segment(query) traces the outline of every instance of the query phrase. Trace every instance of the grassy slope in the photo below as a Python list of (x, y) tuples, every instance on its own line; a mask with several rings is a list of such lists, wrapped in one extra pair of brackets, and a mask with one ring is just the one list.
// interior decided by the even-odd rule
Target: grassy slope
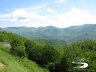
[(34, 62), (27, 59), (26, 58), (22, 59), (19, 58), (13, 55), (12, 55), (8, 52), (8, 48), (3, 47), (1, 43), (0, 46), (0, 62), (1, 62), (6, 65), (4, 67), (2, 70), (0, 68), (0, 72), (49, 72), (47, 70), (40, 67)]

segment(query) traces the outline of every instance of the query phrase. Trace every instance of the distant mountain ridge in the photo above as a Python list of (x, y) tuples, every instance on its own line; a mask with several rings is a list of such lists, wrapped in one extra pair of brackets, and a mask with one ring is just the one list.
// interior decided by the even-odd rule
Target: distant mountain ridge
[(11, 27), (3, 28), (3, 30), (10, 32), (15, 33), (22, 36), (33, 39), (54, 39), (61, 40), (67, 42), (78, 40), (85, 39), (96, 39), (96, 24), (85, 24), (83, 25), (77, 26), (73, 26), (66, 28), (59, 28), (51, 26), (45, 27), (40, 27), (36, 28), (32, 27), (23, 27), (25, 26), (19, 27)]

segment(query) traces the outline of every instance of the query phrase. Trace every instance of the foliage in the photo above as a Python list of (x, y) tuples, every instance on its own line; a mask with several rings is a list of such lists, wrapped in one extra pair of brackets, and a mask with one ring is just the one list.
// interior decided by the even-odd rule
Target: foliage
[[(95, 65), (96, 61), (96, 41), (94, 40), (86, 40), (80, 41), (70, 44), (64, 44), (58, 45), (56, 48), (56, 45), (52, 44), (52, 41), (47, 43), (47, 41), (42, 45), (41, 46), (39, 41), (38, 43), (38, 40), (34, 42), (35, 41), (31, 40), (25, 38), (12, 33), (8, 33), (3, 31), (1, 32), (0, 33), (0, 41), (3, 42), (7, 42), (11, 44), (10, 52), (16, 56), (20, 56), (18, 57), (22, 58), (22, 56), (24, 61), (24, 58), (30, 59), (30, 61), (34, 61), (39, 64), (39, 65), (44, 67), (48, 69), (52, 72), (70, 72), (71, 69), (71, 72), (80, 72), (81, 70), (81, 72), (85, 71), (88, 72), (92, 72), (92, 71), (96, 72), (96, 63)], [(81, 59), (84, 59), (84, 62), (88, 63), (89, 65), (87, 68), (82, 71), (83, 70), (79, 69), (75, 69), (73, 63), (72, 65), (72, 61), (77, 57)], [(25, 66), (31, 67), (28, 64), (27, 66), (25, 62), (24, 65)], [(31, 72), (32, 68), (31, 70), (28, 72)], [(53, 42), (55, 42), (54, 40)], [(22, 63), (21, 61), (20, 63)], [(27, 72), (26, 70), (25, 72)]]
[(18, 55), (20, 57), (24, 57), (25, 55), (25, 48), (22, 41), (18, 39), (14, 39), (11, 43), (11, 47), (10, 52), (15, 55)]
[[(38, 67), (38, 64), (33, 61), (26, 58), (21, 59), (20, 57), (13, 55), (8, 51), (4, 51), (8, 48), (4, 47), (1, 47), (1, 43), (0, 46), (0, 64), (1, 62), (5, 65), (4, 66), (1, 70), (1, 65), (0, 68), (0, 72), (49, 72), (47, 69), (43, 68), (42, 69), (39, 65)], [(2, 44), (3, 44), (3, 43), (2, 42)]]
[(25, 47), (25, 51), (28, 56), (30, 52), (31, 54), (32, 49), (35, 47), (35, 43), (32, 41), (29, 40), (24, 43)]
[(44, 45), (46, 46), (43, 48), (42, 56), (42, 60), (43, 64), (55, 63), (55, 62), (59, 60), (60, 56), (60, 53), (59, 55), (58, 51), (55, 50), (54, 47), (48, 45)]
[(61, 60), (57, 65), (56, 63), (55, 68), (52, 72), (68, 72), (69, 65), (66, 58), (64, 57), (63, 56)]

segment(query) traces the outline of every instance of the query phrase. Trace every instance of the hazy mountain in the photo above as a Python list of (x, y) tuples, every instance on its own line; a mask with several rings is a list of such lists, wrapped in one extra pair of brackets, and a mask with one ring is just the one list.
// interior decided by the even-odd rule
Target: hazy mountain
[(96, 25), (94, 24), (86, 24), (84, 25), (77, 26), (73, 26), (66, 28), (57, 28), (52, 26), (44, 27), (40, 27), (36, 28), (32, 27), (23, 27), (25, 26), (21, 27), (12, 27), (2, 28), (5, 30), (9, 32), (12, 32), (28, 38), (43, 39), (55, 39), (64, 41), (68, 42), (78, 40), (90, 38), (88, 39), (96, 39)]

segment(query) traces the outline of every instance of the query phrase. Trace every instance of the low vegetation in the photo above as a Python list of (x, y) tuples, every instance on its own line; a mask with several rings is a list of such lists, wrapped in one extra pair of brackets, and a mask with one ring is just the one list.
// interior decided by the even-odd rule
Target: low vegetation
[[(0, 54), (1, 52), (0, 56), (1, 62), (2, 60), (5, 65), (5, 68), (1, 71), (4, 72), (48, 72), (48, 69), (51, 72), (96, 72), (96, 41), (94, 40), (84, 40), (72, 43), (73, 44), (65, 44), (61, 46), (58, 46), (58, 48), (54, 48), (56, 47), (55, 45), (51, 45), (50, 43), (50, 45), (46, 43), (43, 45), (38, 44), (38, 42), (31, 40), (29, 40), (20, 36), (10, 33), (5, 32), (1, 32), (0, 35), (0, 41), (2, 42), (6, 42), (10, 43), (11, 47), (12, 48), (8, 48), (11, 49), (6, 51), (6, 49), (0, 49)], [(74, 68), (74, 64), (73, 66), (72, 61), (74, 61), (77, 57), (81, 59), (83, 59), (83, 61), (88, 63), (90, 65), (85, 69)]]

